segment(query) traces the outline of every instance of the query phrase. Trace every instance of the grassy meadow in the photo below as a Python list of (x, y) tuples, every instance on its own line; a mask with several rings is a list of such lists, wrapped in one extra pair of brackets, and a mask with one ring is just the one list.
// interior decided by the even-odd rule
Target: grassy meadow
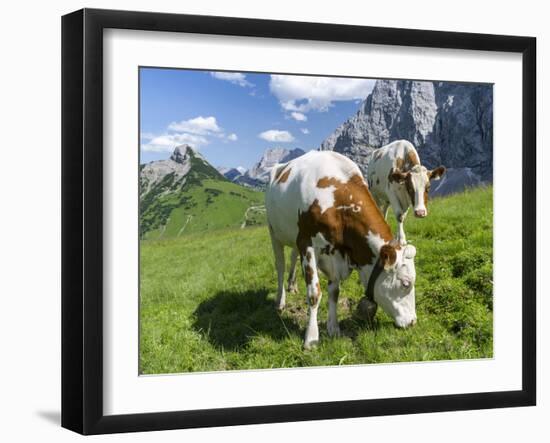
[[(287, 294), (287, 306), (280, 315), (273, 306), (276, 290), (276, 275), (268, 232), (266, 226), (225, 227), (225, 222), (213, 221), (212, 231), (200, 232), (195, 227), (173, 238), (141, 240), (140, 323), (140, 373), (146, 374), (352, 364), (480, 358), (491, 358), (493, 353), (492, 268), (493, 220), (492, 187), (485, 187), (430, 201), (428, 219), (416, 219), (411, 216), (405, 222), (406, 239), (417, 247), (416, 270), (417, 326), (404, 330), (395, 328), (391, 319), (379, 308), (373, 329), (355, 315), (356, 307), (364, 292), (355, 273), (342, 286), (339, 304), (339, 317), (343, 338), (329, 338), (326, 332), (327, 308), (326, 278), (322, 276), (323, 297), (319, 314), (320, 345), (309, 352), (302, 349), (307, 313), (303, 278), (299, 275), (299, 294)], [(220, 203), (220, 217), (229, 207)], [(237, 210), (244, 215), (246, 207)], [(181, 229), (183, 218), (177, 222)], [(165, 229), (176, 230), (168, 225)]]
[(264, 204), (264, 194), (224, 180), (204, 179), (199, 183), (181, 188), (176, 192), (162, 193), (162, 186), (159, 193), (153, 193), (147, 197), (152, 200), (142, 217), (142, 224), (155, 226), (141, 236), (145, 239), (156, 239), (176, 237), (193, 233), (198, 233), (231, 227), (248, 226), (265, 222), (265, 214), (254, 209)]

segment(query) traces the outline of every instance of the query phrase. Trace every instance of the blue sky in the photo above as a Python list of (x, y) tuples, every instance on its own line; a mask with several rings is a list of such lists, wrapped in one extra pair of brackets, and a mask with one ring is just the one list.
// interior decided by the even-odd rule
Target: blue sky
[(251, 167), (267, 148), (278, 147), (309, 149), (316, 149), (331, 132), (357, 111), (361, 102), (372, 89), (375, 80), (248, 73), (185, 70), (180, 69), (140, 68), (140, 137), (141, 163), (168, 158), (176, 145), (187, 143), (198, 150), (215, 166), (235, 167), (240, 166)]

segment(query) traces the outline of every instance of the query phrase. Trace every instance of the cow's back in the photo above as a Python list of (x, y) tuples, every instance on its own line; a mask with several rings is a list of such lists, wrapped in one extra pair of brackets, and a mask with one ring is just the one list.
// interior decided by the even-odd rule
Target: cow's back
[(407, 170), (418, 164), (420, 164), (417, 152), (413, 144), (406, 140), (397, 140), (374, 151), (368, 165), (368, 178), (370, 179), (371, 174), (377, 172), (380, 174), (389, 173), (392, 168), (396, 168), (402, 170)]
[(294, 247), (298, 233), (298, 220), (299, 214), (308, 210), (316, 200), (323, 211), (334, 204), (333, 187), (318, 186), (320, 181), (330, 179), (346, 182), (353, 176), (362, 175), (357, 165), (343, 155), (330, 151), (312, 151), (285, 164), (279, 165), (273, 168), (266, 195), (266, 201), (267, 219), (274, 236), (282, 243)]
[(382, 198), (386, 200), (385, 196), (391, 171), (396, 169), (406, 171), (410, 169), (416, 164), (420, 164), (417, 152), (412, 143), (406, 140), (397, 140), (374, 151), (368, 165), (367, 180), (372, 193), (377, 199)]

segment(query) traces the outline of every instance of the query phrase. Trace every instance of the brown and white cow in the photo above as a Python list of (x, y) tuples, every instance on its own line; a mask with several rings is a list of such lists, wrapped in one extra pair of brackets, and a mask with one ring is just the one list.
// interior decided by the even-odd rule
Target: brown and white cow
[(397, 239), (401, 245), (407, 244), (403, 225), (408, 209), (412, 206), (416, 217), (422, 218), (428, 216), (427, 204), (431, 181), (440, 179), (447, 169), (443, 165), (431, 170), (421, 165), (418, 154), (413, 144), (405, 140), (398, 140), (378, 149), (374, 152), (368, 165), (367, 177), (370, 190), (376, 202), (386, 218), (389, 205), (393, 209), (398, 225)]
[(374, 201), (357, 165), (346, 157), (331, 151), (311, 151), (303, 156), (273, 168), (266, 196), (267, 216), (278, 276), (278, 294), (276, 304), (280, 310), (285, 306), (284, 274), (285, 266), (284, 246), (293, 248), (289, 284), (290, 289), (296, 284), (293, 279), (296, 256), (300, 255), (307, 288), (308, 314), (309, 318), (303, 346), (308, 350), (319, 341), (317, 315), (321, 294), (318, 268), (328, 277), (329, 309), (327, 328), (330, 336), (336, 336), (340, 334), (337, 316), (337, 305), (340, 281), (346, 279), (354, 269), (358, 270), (367, 298), (375, 309), (377, 303), (392, 317), (397, 326), (406, 327), (416, 322), (414, 283), (416, 279), (414, 261), (416, 250), (411, 244), (403, 248), (393, 240), (390, 228)]

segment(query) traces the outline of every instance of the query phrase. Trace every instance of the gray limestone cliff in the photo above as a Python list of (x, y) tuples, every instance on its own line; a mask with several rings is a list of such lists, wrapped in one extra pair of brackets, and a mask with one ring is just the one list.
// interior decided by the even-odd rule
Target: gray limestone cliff
[(450, 193), (465, 187), (491, 182), (493, 173), (493, 85), (487, 84), (398, 80), (378, 80), (371, 94), (365, 99), (357, 113), (345, 122), (323, 141), (320, 149), (337, 151), (351, 158), (365, 171), (371, 154), (376, 149), (398, 139), (407, 139), (415, 145), (422, 163), (430, 169), (441, 164), (454, 171), (444, 193)]

